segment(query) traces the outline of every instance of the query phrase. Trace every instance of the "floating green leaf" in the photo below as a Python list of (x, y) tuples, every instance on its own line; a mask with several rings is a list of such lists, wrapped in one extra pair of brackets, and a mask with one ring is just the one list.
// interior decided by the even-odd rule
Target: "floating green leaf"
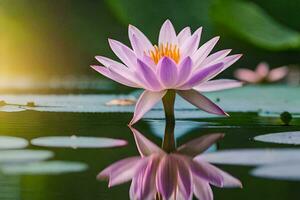
[(75, 148), (73, 149), (80, 148), (107, 148), (112, 147), (123, 146), (127, 144), (127, 142), (123, 140), (117, 139), (98, 137), (81, 137), (73, 136), (69, 137), (61, 136), (54, 136), (50, 137), (42, 137), (31, 140), (31, 144), (38, 146), (49, 147), (56, 147)]
[(0, 136), (0, 149), (19, 149), (24, 148), (28, 146), (28, 141), (25, 139), (17, 137), (7, 136)]
[[(265, 111), (267, 112), (259, 112), (258, 115), (262, 117), (275, 118), (276, 118), (280, 119), (280, 115), (283, 113), (275, 112), (271, 112)], [(292, 114), (292, 118), (300, 118), (300, 114), (298, 113), (294, 114)]]
[(275, 50), (299, 49), (300, 45), (300, 35), (299, 33), (284, 26), (280, 24), (270, 17), (267, 13), (254, 3), (245, 1), (231, 0), (230, 1), (218, 0), (212, 8), (212, 14), (214, 21), (223, 27), (236, 36), (264, 49)]
[(18, 164), (13, 164), (1, 166), (0, 169), (3, 174), (10, 175), (40, 175), (45, 174), (49, 175), (50, 174), (54, 175), (67, 173), (71, 173), (85, 171), (88, 167), (88, 165), (84, 163), (77, 162), (61, 161), (46, 161), (44, 162), (39, 162), (23, 164), (22, 165)]
[(157, 0), (148, 1), (132, 0), (107, 0), (105, 1), (117, 18), (127, 26), (128, 24), (132, 24), (137, 26), (143, 30), (149, 38), (156, 42), (157, 42), (156, 36), (159, 29), (161, 25), (164, 20), (169, 19), (173, 22), (178, 31), (189, 22), (188, 25), (193, 28), (197, 28), (200, 26), (205, 26), (205, 33), (204, 37), (209, 36), (212, 30), (211, 26), (211, 22), (209, 18), (208, 12), (212, 2), (212, 0), (201, 1), (197, 0), (189, 0), (189, 2), (183, 1), (163, 0), (165, 1)]
[(0, 112), (18, 112), (25, 111), (26, 109), (20, 106), (12, 105), (5, 105), (0, 107)]
[(236, 165), (252, 166), (259, 165), (273, 164), (280, 163), (284, 163), (292, 161), (300, 161), (300, 149), (289, 149), (246, 149), (224, 150), (211, 153), (204, 154), (195, 158), (198, 159), (203, 159), (209, 162), (217, 164)]
[(287, 163), (276, 165), (272, 165), (262, 166), (254, 169), (251, 173), (253, 175), (259, 177), (267, 178), (272, 179), (284, 180), (295, 181), (299, 181), (300, 179), (300, 162), (296, 163)]
[(48, 159), (54, 156), (54, 155), (51, 151), (37, 150), (3, 150), (1, 151), (0, 152), (0, 162), (1, 164), (6, 163), (15, 163), (34, 162)]
[(254, 137), (254, 140), (264, 142), (273, 143), (286, 144), (290, 144), (299, 145), (300, 143), (300, 131), (297, 131), (293, 132), (287, 132), (273, 133), (269, 134), (261, 135)]
[[(221, 107), (228, 112), (260, 112), (279, 113), (286, 111), (294, 115), (300, 113), (300, 87), (278, 86), (250, 86), (229, 90), (206, 93), (205, 95)], [(1, 98), (5, 100), (8, 104), (17, 104), (15, 105), (9, 105), (13, 108), (19, 109), (20, 105), (24, 105), (29, 101), (34, 101), (37, 105), (34, 107), (22, 106), (22, 110), (18, 111), (28, 110), (52, 112), (72, 112), (95, 113), (130, 113), (134, 112), (134, 105), (124, 106), (107, 106), (106, 103), (114, 99), (134, 98), (138, 98), (137, 92), (130, 95), (103, 95), (99, 94), (73, 95), (2, 95)], [(186, 119), (205, 118), (216, 117), (216, 115), (209, 114), (198, 109), (177, 95), (175, 105), (175, 114), (177, 119)], [(162, 103), (160, 102), (150, 112), (145, 115), (145, 118), (158, 119), (164, 118)], [(7, 112), (7, 110), (2, 110), (3, 112)]]

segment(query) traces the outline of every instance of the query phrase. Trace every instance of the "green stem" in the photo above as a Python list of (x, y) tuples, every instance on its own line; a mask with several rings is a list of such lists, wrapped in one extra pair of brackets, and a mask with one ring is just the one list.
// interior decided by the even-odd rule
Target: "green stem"
[(169, 153), (175, 150), (176, 148), (176, 144), (174, 134), (175, 123), (174, 108), (175, 98), (176, 94), (174, 90), (168, 90), (163, 99), (162, 98), (165, 113), (166, 121), (165, 132), (162, 147), (165, 151)]

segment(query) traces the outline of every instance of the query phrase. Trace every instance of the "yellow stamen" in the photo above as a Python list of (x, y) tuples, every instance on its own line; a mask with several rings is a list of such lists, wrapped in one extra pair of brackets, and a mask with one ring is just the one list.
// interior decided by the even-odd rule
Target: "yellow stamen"
[(165, 44), (166, 45), (161, 44), (157, 46), (158, 45), (155, 45), (153, 50), (149, 51), (149, 54), (153, 61), (157, 64), (161, 58), (165, 56), (170, 58), (174, 60), (177, 64), (179, 62), (180, 58), (180, 53), (179, 49), (177, 45), (167, 44), (169, 43)]

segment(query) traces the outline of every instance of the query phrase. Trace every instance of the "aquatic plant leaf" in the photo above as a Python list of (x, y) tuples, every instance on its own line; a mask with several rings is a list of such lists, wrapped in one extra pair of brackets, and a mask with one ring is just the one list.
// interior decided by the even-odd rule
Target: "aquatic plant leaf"
[(203, 159), (209, 162), (217, 164), (234, 165), (242, 165), (249, 166), (262, 165), (278, 163), (283, 163), (296, 160), (300, 162), (300, 149), (295, 149), (292, 148), (288, 149), (244, 149), (224, 150), (200, 155), (194, 159)]
[(0, 106), (0, 112), (19, 112), (27, 110), (24, 108), (24, 107), (12, 105), (3, 105), (5, 106)]
[[(261, 117), (277, 118), (279, 119), (281, 114), (283, 113), (273, 112), (260, 112), (257, 114)], [(300, 118), (300, 114), (299, 113), (295, 113), (291, 116), (294, 118)]]
[(36, 138), (31, 140), (31, 144), (36, 146), (51, 147), (56, 147), (75, 148), (73, 149), (80, 148), (105, 148), (123, 146), (127, 144), (127, 141), (118, 139), (107, 138), (101, 137), (91, 137), (71, 136), (70, 137), (64, 136), (53, 136), (49, 137), (44, 137)]
[[(212, 2), (211, 0), (201, 1), (195, 0), (191, 0), (187, 3), (183, 1), (177, 1), (175, 5), (172, 0), (159, 1), (161, 0), (146, 1), (132, 0), (133, 1), (121, 0), (106, 0), (105, 2), (111, 10), (115, 17), (119, 19), (124, 25), (132, 24), (138, 27), (142, 27), (142, 25), (147, 24), (147, 26), (143, 26), (143, 32), (145, 32), (147, 36), (153, 36), (149, 38), (152, 40), (156, 34), (157, 30), (159, 30), (159, 26), (163, 20), (168, 19), (174, 21), (176, 28), (183, 25), (188, 21), (193, 27), (198, 28), (200, 25), (206, 28), (206, 35), (205, 37), (212, 33), (211, 21), (209, 18), (209, 8)], [(156, 16), (156, 20), (153, 20), (153, 16)], [(172, 5), (172, 10), (170, 6), (170, 5)], [(188, 10), (190, 12), (185, 12)], [(132, 13), (136, 13), (133, 15)]]
[[(16, 104), (14, 105), (9, 105), (12, 107), (20, 107), (19, 105), (25, 105), (21, 107), (24, 108), (23, 109), (38, 111), (55, 112), (85, 112), (89, 113), (106, 112), (132, 112), (135, 106), (107, 106), (106, 103), (112, 100), (117, 99), (135, 99), (130, 95), (1, 95), (1, 99), (5, 100), (9, 104)], [(25, 106), (28, 102), (34, 102), (35, 106), (33, 107), (29, 107)]]
[(0, 153), (0, 164), (12, 163), (16, 163), (33, 162), (45, 160), (53, 157), (54, 155), (51, 151), (41, 150), (1, 150)]
[(291, 113), (300, 113), (300, 104), (299, 97), (300, 99), (299, 87), (275, 86), (246, 86), (248, 87), (238, 88), (233, 90), (229, 90), (220, 92), (211, 93), (207, 95), (210, 99), (215, 99), (219, 98), (220, 100), (217, 104), (228, 112), (273, 112), (282, 113), (283, 111), (287, 111)]
[(299, 33), (280, 24), (271, 17), (265, 11), (252, 2), (248, 1), (229, 0), (231, 1), (218, 0), (212, 7), (211, 13), (213, 18), (216, 23), (225, 28), (231, 33), (236, 36), (252, 44), (265, 49), (271, 50), (275, 50), (298, 49), (300, 46), (300, 35)]
[[(217, 104), (227, 112), (257, 112), (282, 113), (283, 111), (287, 111), (293, 114), (293, 116), (300, 113), (300, 96), (299, 87), (292, 87), (280, 85), (272, 85), (268, 86), (247, 86), (230, 90), (226, 90), (222, 91), (205, 93), (207, 97)], [(176, 95), (175, 108), (175, 116), (177, 111), (180, 118), (182, 114), (188, 118), (188, 112), (192, 112), (191, 113), (192, 118), (196, 118), (197, 114), (200, 118), (203, 117), (217, 117), (214, 115), (210, 115), (198, 110), (197, 108), (191, 105), (180, 97)], [(154, 109), (162, 109), (162, 104), (158, 104), (158, 106)], [(137, 95), (136, 93), (132, 93), (132, 95)]]
[(28, 141), (26, 139), (17, 137), (7, 136), (0, 136), (0, 149), (20, 149), (24, 148), (28, 146)]
[(297, 131), (293, 132), (287, 132), (273, 133), (269, 134), (261, 135), (254, 137), (254, 140), (264, 142), (273, 143), (286, 144), (290, 144), (299, 145), (300, 143), (300, 131)]
[(262, 166), (258, 167), (251, 171), (251, 174), (254, 176), (271, 179), (283, 180), (294, 181), (300, 181), (300, 162), (296, 163), (290, 162), (282, 164), (270, 165)]
[[(300, 113), (300, 96), (299, 87), (277, 86), (248, 86), (231, 90), (205, 93), (206, 96), (221, 107), (227, 112), (258, 112), (281, 113), (285, 111), (289, 112), (294, 115)], [(132, 113), (134, 110), (134, 105), (130, 106), (107, 106), (106, 103), (114, 99), (119, 99), (137, 98), (138, 96), (137, 91), (129, 95), (104, 95), (98, 94), (94, 95), (88, 94), (90, 95), (1, 95), (1, 99), (10, 104), (14, 104), (25, 105), (29, 102), (34, 102), (36, 106), (34, 107), (21, 107), (28, 110), (52, 112), (72, 112), (95, 113)], [(206, 118), (217, 117), (214, 115), (208, 114), (198, 109), (184, 100), (178, 95), (175, 102), (175, 115), (177, 119), (187, 119)], [(160, 101), (150, 112), (145, 115), (145, 118), (158, 119), (164, 118), (162, 103)]]
[(67, 173), (71, 173), (84, 171), (88, 169), (88, 165), (84, 163), (77, 162), (63, 161), (45, 161), (43, 162), (38, 162), (22, 164), (22, 165), (18, 164), (14, 164), (4, 165), (0, 167), (0, 170), (3, 174), (8, 175), (40, 175), (44, 174), (49, 175), (55, 175)]

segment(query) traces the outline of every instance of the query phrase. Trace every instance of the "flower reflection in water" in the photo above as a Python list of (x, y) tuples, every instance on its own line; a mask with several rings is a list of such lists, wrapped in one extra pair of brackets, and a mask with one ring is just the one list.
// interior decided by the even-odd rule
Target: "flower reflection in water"
[[(160, 148), (145, 137), (141, 133), (135, 129), (131, 127), (140, 156), (126, 158), (111, 165), (102, 171), (97, 177), (99, 180), (108, 179), (110, 187), (124, 183), (128, 181), (132, 180), (130, 191), (130, 198), (134, 200), (169, 199), (192, 199), (193, 193), (198, 199), (205, 200), (213, 200), (213, 193), (210, 185), (218, 187), (242, 187), (241, 182), (227, 173), (223, 171), (203, 160), (199, 159), (199, 155), (224, 136), (223, 134), (213, 134), (205, 135), (189, 142), (167, 153), (164, 148)], [(192, 158), (198, 155), (197, 160)], [(169, 129), (167, 125), (166, 131)]]

